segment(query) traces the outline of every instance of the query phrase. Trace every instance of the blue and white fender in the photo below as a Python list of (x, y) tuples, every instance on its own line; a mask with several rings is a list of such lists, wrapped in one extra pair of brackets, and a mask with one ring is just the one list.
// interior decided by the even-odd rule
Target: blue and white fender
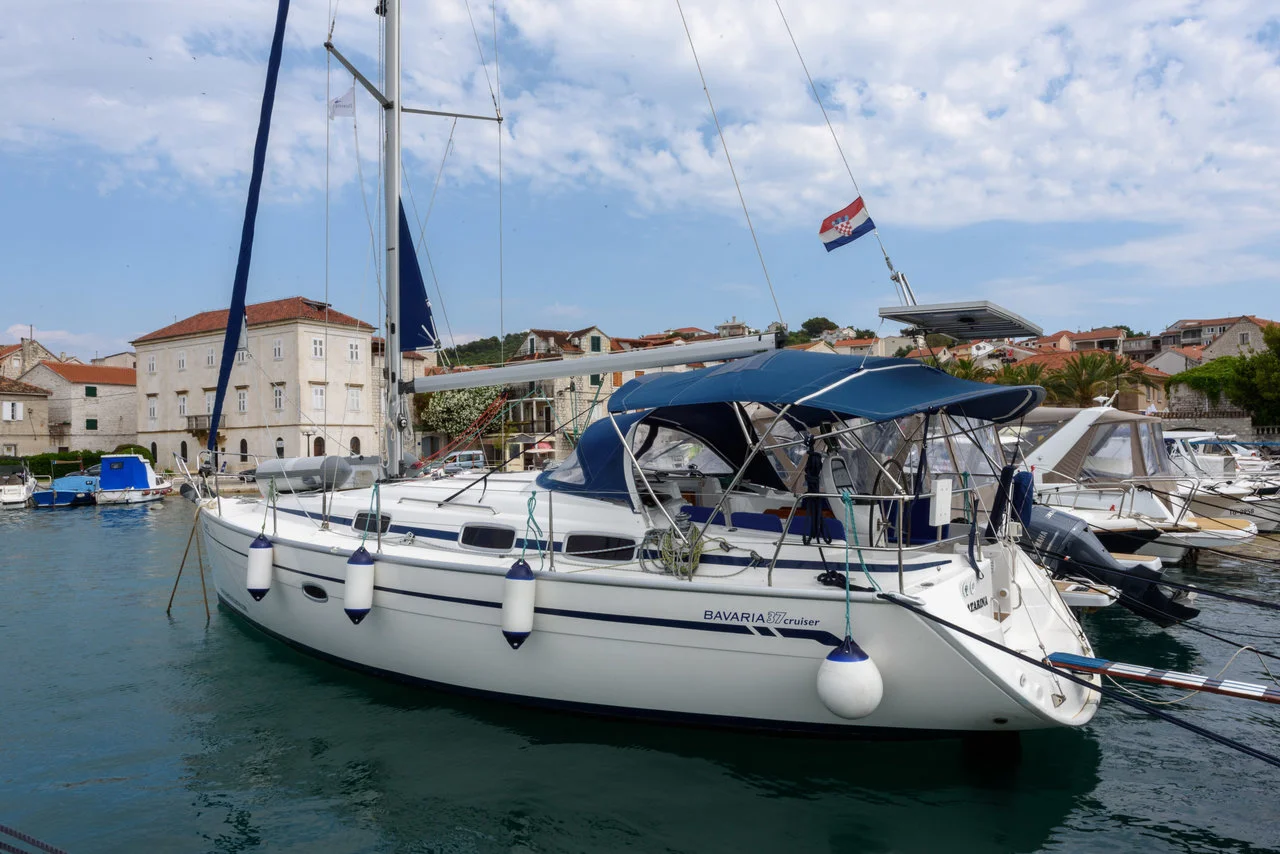
[(246, 585), (247, 590), (255, 601), (261, 601), (269, 591), (271, 584), (273, 572), (273, 546), (270, 540), (263, 534), (259, 534), (250, 544), (247, 560)]
[(820, 665), (817, 680), (817, 690), (820, 699), (831, 712), (845, 719), (858, 719), (868, 716), (878, 708), (883, 696), (883, 682), (877, 664), (847, 635), (842, 644), (830, 652)]
[(502, 633), (512, 649), (519, 649), (531, 633), (533, 626), (536, 592), (536, 578), (528, 563), (522, 559), (518, 559), (506, 574), (504, 585), (502, 608)]
[(359, 625), (371, 610), (375, 583), (376, 566), (374, 558), (362, 544), (351, 556), (347, 562), (344, 596), (344, 611), (354, 625)]

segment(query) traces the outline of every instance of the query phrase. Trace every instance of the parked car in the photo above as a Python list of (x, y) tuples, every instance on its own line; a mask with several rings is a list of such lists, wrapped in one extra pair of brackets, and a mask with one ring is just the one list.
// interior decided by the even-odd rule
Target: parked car
[(445, 474), (455, 474), (465, 472), (481, 472), (487, 469), (488, 465), (483, 451), (472, 450), (468, 451), (456, 451), (449, 454), (444, 458), (443, 470)]

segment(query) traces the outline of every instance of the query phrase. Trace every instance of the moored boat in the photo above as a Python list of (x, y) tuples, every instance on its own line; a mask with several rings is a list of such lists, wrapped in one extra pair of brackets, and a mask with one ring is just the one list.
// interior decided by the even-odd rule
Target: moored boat
[(106, 505), (146, 503), (159, 500), (172, 491), (172, 483), (158, 477), (147, 459), (138, 454), (110, 454), (102, 456), (100, 474), (95, 495), (96, 503)]

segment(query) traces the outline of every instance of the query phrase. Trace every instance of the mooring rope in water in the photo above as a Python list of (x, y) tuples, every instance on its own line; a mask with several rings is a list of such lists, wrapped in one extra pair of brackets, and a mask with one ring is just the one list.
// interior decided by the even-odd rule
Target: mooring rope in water
[(205, 584), (201, 542), (197, 536), (197, 531), (199, 520), (200, 507), (197, 505), (192, 527), (166, 609), (166, 615), (171, 617), (171, 609), (182, 574), (185, 567), (193, 540), (195, 541), (199, 563), (203, 599), (206, 612), (206, 622), (211, 622), (211, 613), (208, 601), (207, 588)]
[(876, 597), (897, 605), (935, 623), (1007, 654), (1023, 662), (1098, 693), (1104, 697), (1131, 707), (1224, 746), (1250, 756), (1280, 769), (1280, 758), (1183, 719), (1157, 708), (1145, 701), (1132, 698), (1123, 693), (1079, 677), (1069, 671), (1061, 670), (951, 622), (893, 593), (879, 593)]
[[(50, 854), (68, 854), (65, 850), (56, 847), (43, 842), (31, 836), (0, 823), (0, 832), (10, 836)], [(28, 854), (19, 849), (0, 840), (0, 849), (17, 854)]]

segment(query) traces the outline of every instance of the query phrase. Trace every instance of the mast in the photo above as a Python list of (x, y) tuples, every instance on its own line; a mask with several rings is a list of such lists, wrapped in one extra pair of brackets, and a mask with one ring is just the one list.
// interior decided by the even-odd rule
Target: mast
[(385, 334), (385, 402), (386, 458), (384, 462), (384, 475), (388, 478), (400, 476), (402, 467), (402, 433), (405, 423), (399, 386), (402, 362), (400, 348), (400, 286), (399, 231), (398, 226), (401, 180), (400, 124), (401, 120), (400, 0), (383, 0), (385, 46), (384, 161), (384, 196), (386, 204), (384, 218), (386, 311)]

